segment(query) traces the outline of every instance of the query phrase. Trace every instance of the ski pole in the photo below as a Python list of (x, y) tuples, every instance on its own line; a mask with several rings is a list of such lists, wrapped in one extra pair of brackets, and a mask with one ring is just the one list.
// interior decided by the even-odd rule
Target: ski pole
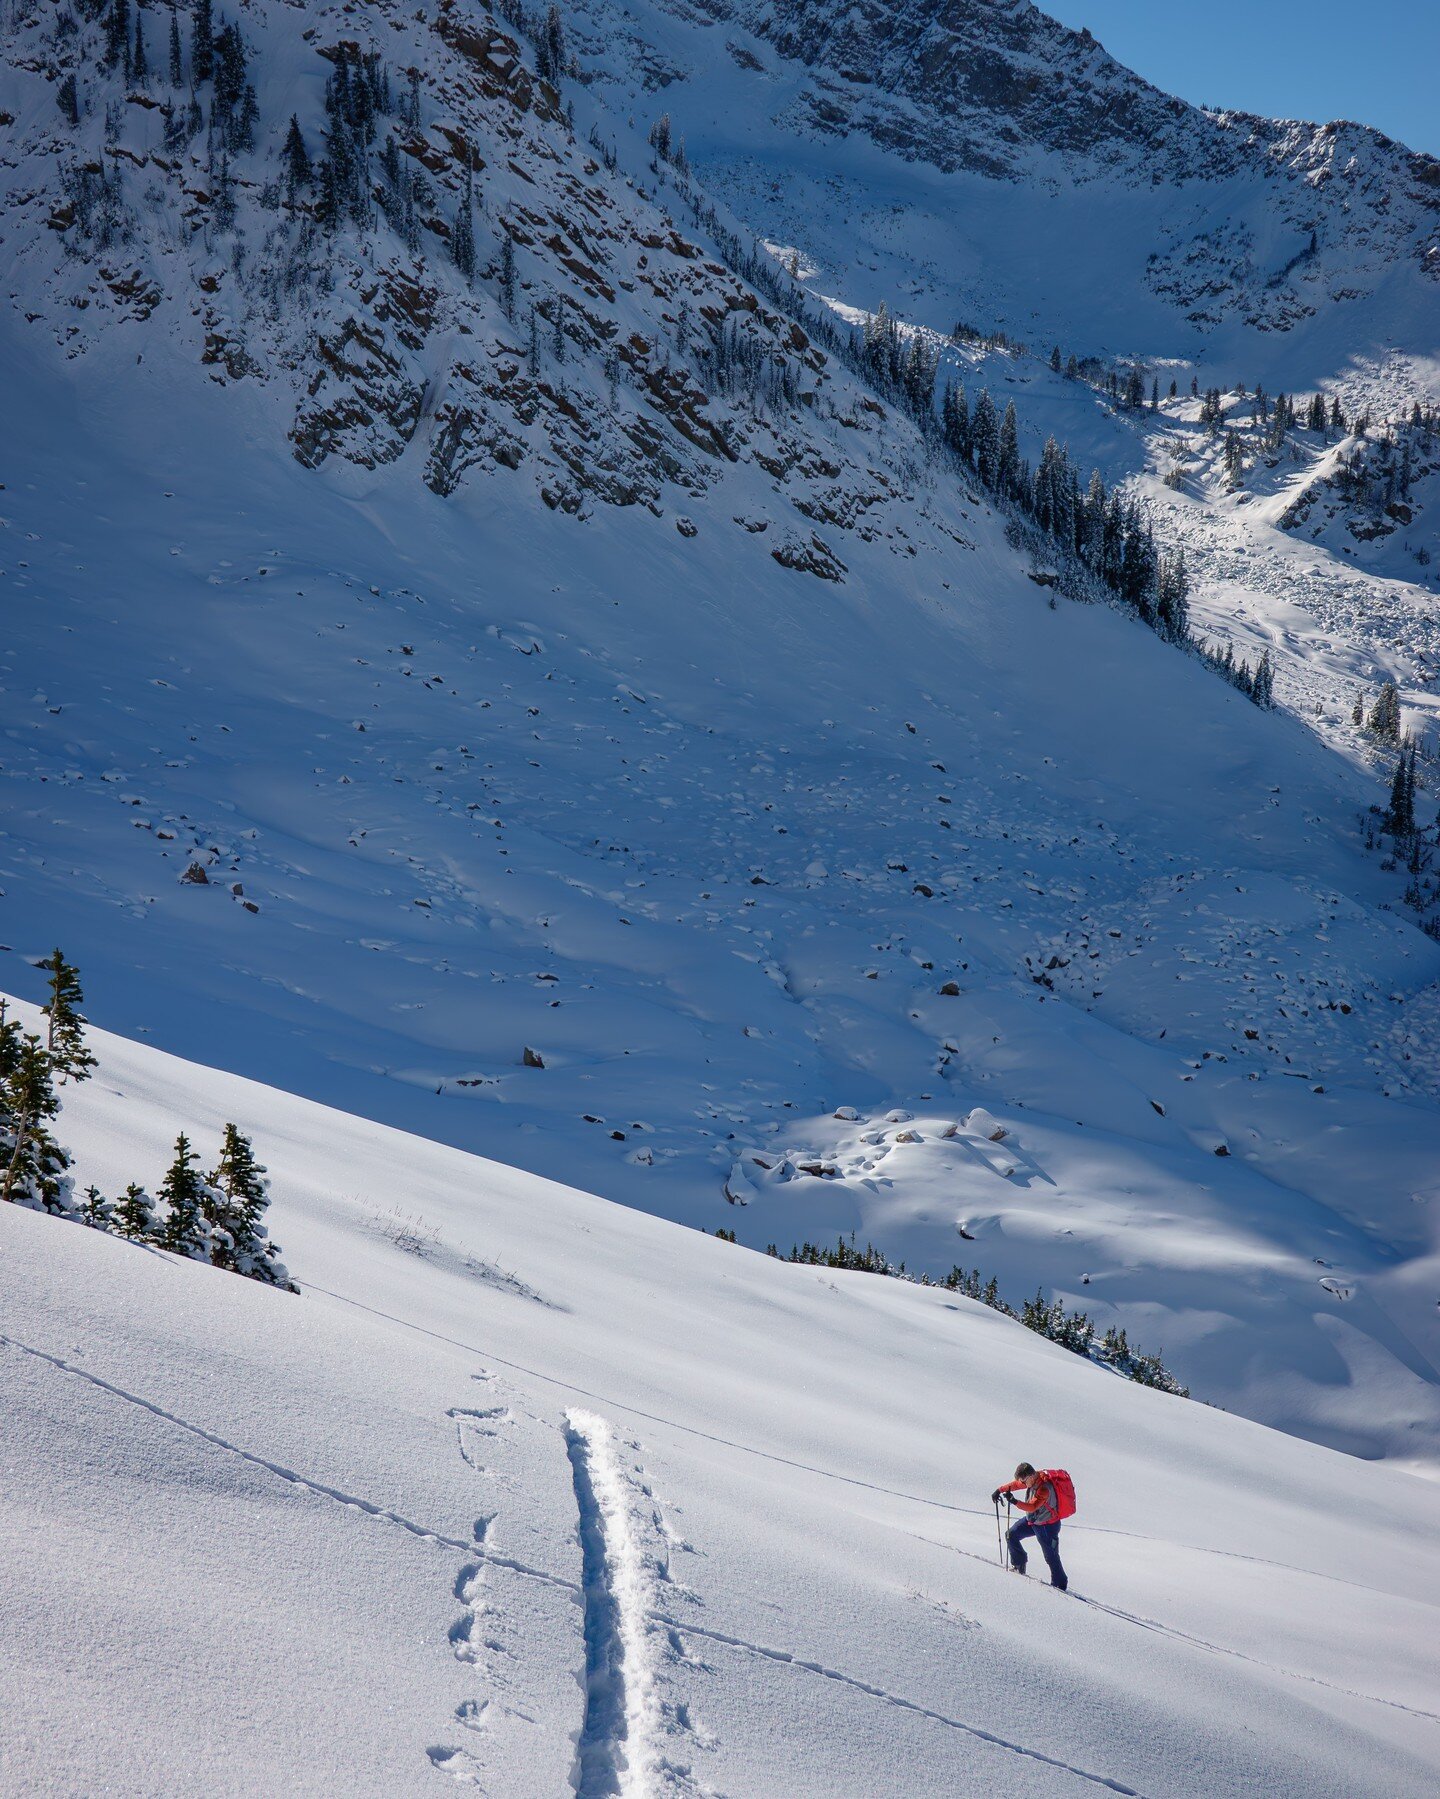
[(1000, 1520), (1000, 1502), (998, 1498), (994, 1503), (995, 1509), (995, 1517), (997, 1532), (997, 1545), (1001, 1566), (1005, 1567), (1007, 1563), (1006, 1546)]

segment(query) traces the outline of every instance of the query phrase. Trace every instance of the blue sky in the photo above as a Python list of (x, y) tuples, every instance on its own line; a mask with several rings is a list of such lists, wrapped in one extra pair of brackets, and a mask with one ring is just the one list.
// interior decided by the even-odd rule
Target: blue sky
[(1374, 126), (1420, 150), (1440, 155), (1440, 0), (1210, 0), (1196, 6), (1169, 0), (1036, 0), (1041, 8), (1070, 26), (1087, 26), (1112, 55), (1158, 86), (1195, 103), (1231, 106), (1268, 115), (1314, 119), (1351, 118)]

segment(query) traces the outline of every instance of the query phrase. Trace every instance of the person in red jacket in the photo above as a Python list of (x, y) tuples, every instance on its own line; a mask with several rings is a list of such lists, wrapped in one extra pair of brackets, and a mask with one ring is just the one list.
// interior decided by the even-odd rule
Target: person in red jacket
[(1021, 1543), (1024, 1538), (1033, 1536), (1037, 1539), (1050, 1571), (1052, 1585), (1063, 1591), (1068, 1588), (1068, 1579), (1060, 1559), (1059, 1548), (1060, 1521), (1054, 1486), (1027, 1461), (1017, 1465), (1015, 1479), (997, 1488), (992, 1495), (992, 1505), (1004, 1497), (1015, 1504), (1026, 1516), (1012, 1524), (1007, 1533), (1010, 1568), (1023, 1575), (1027, 1570), (1027, 1558)]

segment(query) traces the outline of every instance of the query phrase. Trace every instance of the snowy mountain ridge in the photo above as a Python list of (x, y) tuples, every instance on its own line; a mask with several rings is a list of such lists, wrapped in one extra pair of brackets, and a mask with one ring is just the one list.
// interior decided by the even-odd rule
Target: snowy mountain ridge
[[(580, 0), (574, 26), (586, 79), (638, 113), (669, 112), (697, 170), (756, 229), (803, 252), (832, 292), (871, 308), (882, 295), (940, 330), (960, 319), (1085, 354), (1200, 357), (1225, 379), (1257, 377), (1280, 386), (1337, 379), (1361, 345), (1393, 346), (1433, 366), (1436, 280), (1440, 278), (1440, 162), (1355, 123), (1310, 124), (1195, 107), (1160, 92), (1111, 58), (1089, 34), (1064, 27), (1024, 0), (875, 0), (835, 14), (806, 0), (696, 10), (658, 0)], [(1347, 358), (1337, 358), (1332, 316), (1344, 318)]]

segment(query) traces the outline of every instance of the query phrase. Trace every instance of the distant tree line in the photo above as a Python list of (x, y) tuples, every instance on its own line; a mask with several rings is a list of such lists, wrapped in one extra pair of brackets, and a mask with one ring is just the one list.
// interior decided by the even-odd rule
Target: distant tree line
[[(842, 1235), (833, 1248), (808, 1242), (794, 1247), (783, 1259), (776, 1244), (767, 1245), (767, 1255), (798, 1264), (875, 1274), (959, 1293), (990, 1307), (1076, 1354), (1099, 1362), (1132, 1380), (1181, 1397), (1189, 1397), (1189, 1393), (1164, 1366), (1160, 1355), (1136, 1351), (1129, 1345), (1125, 1330), (1112, 1327), (1101, 1337), (1085, 1312), (1068, 1312), (1060, 1301), (1047, 1301), (1040, 1290), (1017, 1311), (1001, 1297), (997, 1281), (957, 1265), (939, 1281), (924, 1273), (910, 1273), (903, 1261), (896, 1265), (870, 1243), (859, 1250), (852, 1233), (848, 1241)], [(719, 1229), (715, 1235), (734, 1244), (735, 1233)]]

